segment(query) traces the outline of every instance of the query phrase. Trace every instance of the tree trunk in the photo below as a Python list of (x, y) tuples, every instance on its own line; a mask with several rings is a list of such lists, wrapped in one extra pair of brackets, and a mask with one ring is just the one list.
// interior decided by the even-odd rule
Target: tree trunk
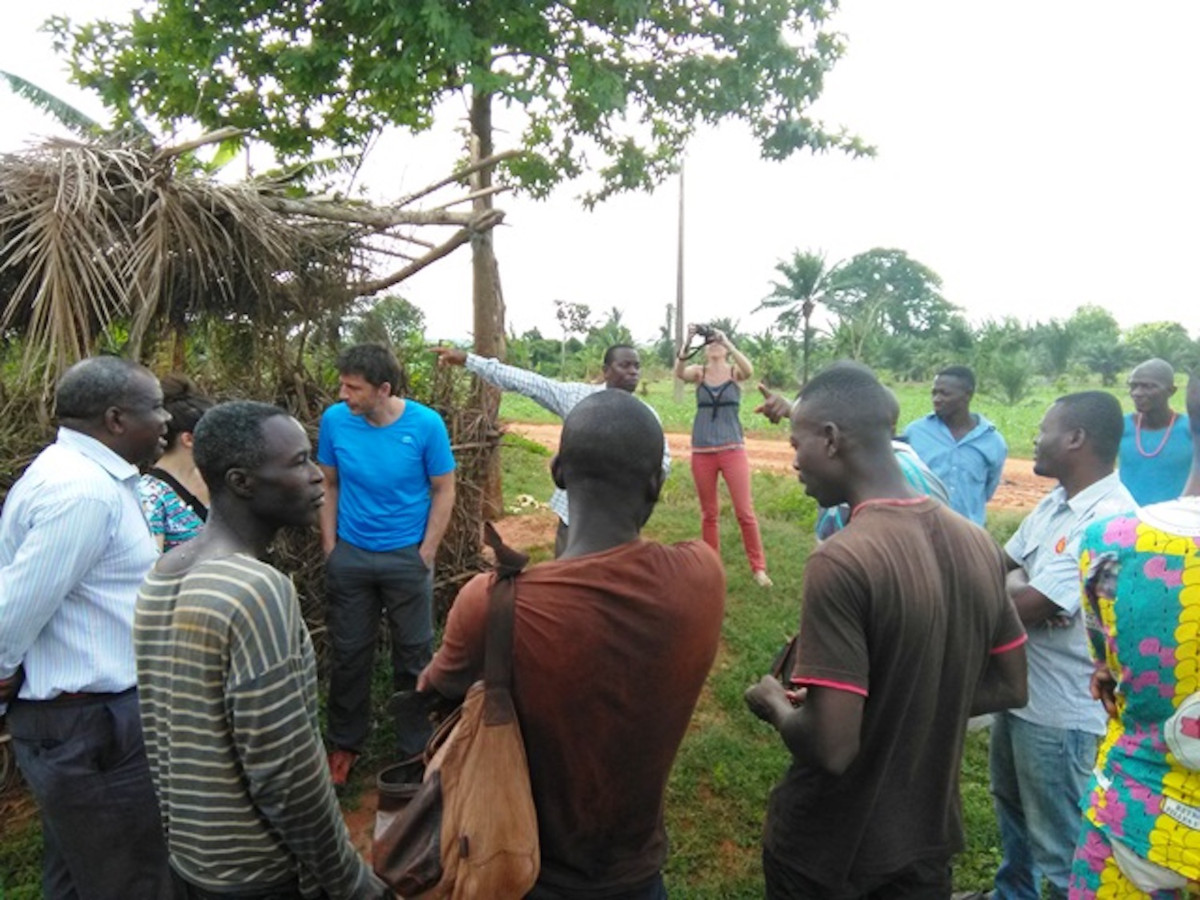
[[(492, 228), (472, 234), (474, 333), (474, 351), (482, 356), (504, 359), (504, 307), (497, 264), (494, 251)], [(492, 135), (491, 94), (479, 92), (472, 95), (470, 117), (472, 162), (485, 159), (493, 154)], [(485, 457), (481, 516), (488, 521), (500, 518), (503, 510), (499, 449), (495, 446)], [(481, 397), (483, 411), (493, 429), (498, 427), (497, 421), (500, 393), (498, 389), (484, 385)], [(492, 168), (486, 165), (475, 174), (474, 191), (485, 191), (492, 186)], [(482, 215), (493, 208), (492, 195), (486, 192), (472, 200), (476, 215)]]

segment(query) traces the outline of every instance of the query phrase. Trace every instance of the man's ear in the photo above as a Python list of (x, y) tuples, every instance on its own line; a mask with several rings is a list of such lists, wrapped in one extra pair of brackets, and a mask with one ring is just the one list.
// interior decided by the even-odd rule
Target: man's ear
[(562, 475), (562, 467), (560, 458), (560, 454), (556, 453), (552, 458), (550, 465), (552, 480), (556, 487), (562, 490), (566, 490), (566, 485)]
[(103, 418), (104, 429), (110, 433), (119, 435), (125, 432), (125, 426), (123, 420), (123, 412), (119, 406), (110, 406), (104, 411)]
[(661, 466), (657, 466), (648, 480), (646, 490), (646, 499), (652, 506), (657, 503), (665, 480), (665, 475)]
[(378, 388), (382, 393), (386, 388), (386, 393), (383, 395), (389, 397), (394, 395), (394, 389), (390, 382), (385, 381), (380, 384)]
[(821, 427), (826, 449), (826, 454), (828, 458), (833, 458), (839, 455), (846, 436), (835, 422), (824, 422)]
[(243, 468), (231, 468), (225, 474), (225, 483), (235, 496), (245, 499), (250, 498), (253, 494), (254, 480), (252, 475)]
[(1081, 448), (1088, 440), (1089, 436), (1087, 430), (1082, 427), (1077, 427), (1071, 430), (1066, 445), (1067, 450), (1076, 450)]
[(178, 435), (178, 440), (180, 444), (188, 450), (192, 450), (194, 445), (194, 436), (192, 432), (180, 432)]

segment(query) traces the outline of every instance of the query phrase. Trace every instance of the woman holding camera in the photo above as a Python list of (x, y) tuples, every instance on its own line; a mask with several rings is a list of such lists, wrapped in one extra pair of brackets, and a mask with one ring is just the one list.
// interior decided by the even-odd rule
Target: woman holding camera
[[(718, 473), (724, 477), (741, 531), (744, 548), (756, 583), (764, 588), (771, 585), (751, 496), (750, 472), (739, 415), (741, 395), (740, 383), (753, 378), (753, 366), (719, 329), (689, 323), (687, 341), (678, 349), (674, 372), (683, 381), (696, 384), (697, 413), (693, 423), (691, 466), (702, 514), (702, 538), (719, 553), (719, 504), (717, 483)], [(703, 337), (703, 361), (697, 365), (689, 363), (695, 352), (686, 349), (696, 335)]]

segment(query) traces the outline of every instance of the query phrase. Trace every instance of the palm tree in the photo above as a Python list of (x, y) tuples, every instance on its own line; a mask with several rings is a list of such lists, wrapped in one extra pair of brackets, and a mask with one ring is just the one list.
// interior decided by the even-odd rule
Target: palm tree
[[(10, 90), (36, 108), (49, 116), (78, 138), (93, 139), (114, 134), (113, 131), (58, 96), (11, 72), (0, 70), (0, 79), (7, 83)], [(151, 140), (152, 136), (146, 125), (134, 116), (130, 116), (129, 132), (138, 137)]]
[(815, 252), (794, 250), (790, 260), (781, 260), (775, 268), (783, 280), (771, 282), (772, 292), (756, 309), (781, 309), (776, 321), (788, 334), (793, 334), (802, 323), (803, 329), (803, 367), (801, 384), (808, 383), (812, 338), (811, 317), (817, 303), (824, 303), (837, 288), (836, 279), (837, 266), (827, 267), (824, 256)]

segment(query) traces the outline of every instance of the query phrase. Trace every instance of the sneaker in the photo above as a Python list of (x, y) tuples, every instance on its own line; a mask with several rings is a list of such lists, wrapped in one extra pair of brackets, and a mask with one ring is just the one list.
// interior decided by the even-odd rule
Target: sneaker
[(753, 573), (753, 579), (758, 586), (765, 588), (773, 586), (773, 582), (766, 572), (765, 570), (758, 570)]
[(351, 772), (357, 762), (360, 755), (352, 751), (341, 749), (335, 749), (329, 753), (327, 757), (331, 780), (335, 788), (341, 788), (346, 786)]

